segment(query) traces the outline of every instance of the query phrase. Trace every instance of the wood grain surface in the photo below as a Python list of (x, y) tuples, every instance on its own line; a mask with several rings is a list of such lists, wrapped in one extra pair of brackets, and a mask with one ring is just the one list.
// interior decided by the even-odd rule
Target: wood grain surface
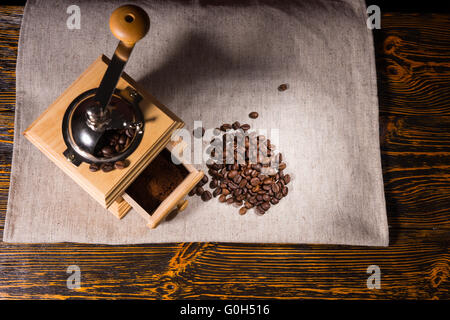
[[(449, 299), (450, 174), (450, 15), (391, 14), (385, 13), (382, 18), (382, 29), (375, 32), (380, 108), (381, 149), (391, 244), (388, 248), (375, 248), (323, 245), (283, 245), (204, 243), (183, 243), (116, 246), (69, 244), (71, 243), (22, 245), (0, 243), (0, 299), (125, 298), (186, 299), (262, 298), (387, 299)], [(13, 138), (15, 91), (15, 66), (20, 24), (23, 8), (2, 6), (0, 13), (0, 234), (3, 230), (8, 192)], [(81, 270), (81, 290), (70, 290), (66, 287), (67, 269), (71, 265), (78, 265)], [(369, 290), (366, 285), (367, 269), (371, 265), (378, 265), (381, 270), (381, 289)]]

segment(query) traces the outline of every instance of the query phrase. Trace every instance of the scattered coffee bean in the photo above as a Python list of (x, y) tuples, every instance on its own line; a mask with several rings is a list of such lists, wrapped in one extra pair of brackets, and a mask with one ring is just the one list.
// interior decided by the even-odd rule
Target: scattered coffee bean
[(230, 124), (223, 124), (220, 128), (221, 131), (226, 131), (232, 129), (232, 125)]
[(193, 133), (194, 137), (199, 139), (203, 137), (205, 133), (205, 129), (202, 127), (197, 127), (197, 128), (193, 130)]
[(209, 201), (212, 197), (212, 195), (210, 191), (204, 191), (202, 195), (201, 196), (202, 200), (206, 202), (207, 201)]
[(203, 187), (200, 186), (196, 188), (196, 193), (199, 197), (200, 196), (204, 193), (204, 191)]
[(258, 118), (259, 115), (257, 111), (256, 113), (255, 110), (253, 113), (252, 111), (249, 115), (250, 118), (254, 119)]
[(220, 194), (221, 194), (222, 190), (222, 189), (218, 187), (219, 188), (216, 188), (213, 192), (213, 196), (216, 197)]
[(114, 168), (119, 169), (123, 169), (127, 167), (127, 162), (125, 161), (116, 161), (114, 164)]
[(100, 166), (99, 165), (95, 163), (91, 163), (89, 167), (89, 169), (91, 172), (95, 172), (99, 170), (100, 168)]
[(248, 209), (244, 206), (245, 207), (241, 207), (239, 210), (239, 214), (242, 215), (246, 214), (247, 210)]
[(261, 204), (261, 208), (265, 211), (269, 210), (270, 208), (270, 203), (268, 202), (264, 202)]
[(210, 183), (209, 186), (212, 190), (213, 189), (217, 187), (218, 185), (218, 184), (217, 180), (213, 178)]
[(228, 178), (233, 179), (237, 174), (238, 176), (238, 172), (237, 170), (233, 170), (228, 173)]
[(279, 203), (279, 200), (278, 199), (274, 197), (273, 199), (272, 197), (270, 201), (272, 205), (275, 205)]
[(283, 179), (285, 184), (288, 184), (291, 180), (291, 178), (289, 174), (286, 174)]
[(114, 165), (111, 163), (103, 163), (101, 166), (102, 171), (105, 172), (109, 172), (113, 170), (114, 169)]
[(236, 130), (240, 128), (241, 126), (239, 122), (237, 121), (235, 121), (232, 125), (232, 129)]
[(287, 90), (289, 87), (289, 85), (287, 84), (282, 84), (278, 86), (278, 91), (282, 92), (283, 91)]

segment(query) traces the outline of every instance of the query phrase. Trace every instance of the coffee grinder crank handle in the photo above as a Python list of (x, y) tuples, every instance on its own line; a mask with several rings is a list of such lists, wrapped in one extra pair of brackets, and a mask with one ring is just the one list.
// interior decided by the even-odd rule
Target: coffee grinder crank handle
[(93, 130), (99, 132), (103, 132), (108, 126), (111, 120), (107, 107), (130, 55), (136, 43), (146, 35), (150, 26), (150, 21), (146, 12), (138, 6), (130, 5), (126, 5), (118, 8), (112, 13), (109, 23), (111, 32), (120, 41), (115, 51), (112, 59), (103, 77), (95, 96), (96, 104), (87, 111), (87, 124)]

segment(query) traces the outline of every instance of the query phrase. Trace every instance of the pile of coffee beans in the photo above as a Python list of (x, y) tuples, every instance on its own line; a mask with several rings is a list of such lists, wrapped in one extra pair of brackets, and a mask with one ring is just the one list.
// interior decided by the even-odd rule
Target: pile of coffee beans
[[(135, 129), (131, 128), (115, 130), (108, 130), (105, 134), (100, 143), (100, 146), (96, 154), (98, 157), (111, 158), (119, 154), (129, 146), (135, 134)], [(124, 160), (119, 161), (103, 163), (92, 163), (89, 167), (90, 171), (95, 172), (101, 169), (104, 172), (109, 172), (115, 169), (122, 169), (128, 167), (128, 161)]]
[[(205, 175), (201, 181), (190, 191), (189, 196), (200, 195), (203, 201), (208, 201), (213, 197), (217, 197), (220, 202), (225, 203), (239, 207), (239, 214), (244, 215), (250, 208), (255, 208), (257, 213), (264, 214), (274, 205), (278, 204), (280, 200), (288, 194), (288, 185), (291, 179), (290, 175), (284, 173), (286, 166), (281, 153), (277, 153), (274, 146), (266, 137), (255, 132), (247, 133), (251, 126), (247, 124), (241, 124), (237, 121), (232, 124), (224, 124), (216, 129), (216, 137), (211, 140), (210, 147), (211, 160), (207, 164), (211, 178), (209, 185), (213, 192), (204, 189), (210, 179)], [(221, 146), (222, 154), (212, 146)], [(251, 144), (257, 148), (250, 148)], [(278, 167), (273, 167), (274, 162)], [(245, 142), (239, 144), (239, 140)], [(234, 129), (233, 133), (229, 129)]]

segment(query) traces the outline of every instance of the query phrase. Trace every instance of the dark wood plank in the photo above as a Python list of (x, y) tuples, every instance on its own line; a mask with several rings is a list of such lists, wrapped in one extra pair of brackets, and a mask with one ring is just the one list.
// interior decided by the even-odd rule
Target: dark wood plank
[[(387, 248), (372, 248), (343, 246), (206, 243), (179, 243), (154, 245), (114, 246), (71, 244), (49, 244), (19, 245), (0, 243), (0, 298), (12, 299), (27, 298), (157, 298), (301, 298), (348, 299), (407, 298), (444, 299), (449, 297), (450, 181), (450, 125), (449, 102), (450, 21), (448, 15), (384, 14), (382, 23), (383, 29), (375, 33), (380, 104), (380, 121), (383, 169), (391, 237), (391, 245)], [(0, 232), (3, 232), (10, 171), (14, 121), (15, 77), (14, 71), (22, 7), (0, 7)], [(77, 264), (82, 270), (82, 289), (74, 291), (66, 288), (66, 267)], [(373, 264), (380, 266), (382, 274), (382, 290), (368, 290), (366, 286), (366, 268)]]

